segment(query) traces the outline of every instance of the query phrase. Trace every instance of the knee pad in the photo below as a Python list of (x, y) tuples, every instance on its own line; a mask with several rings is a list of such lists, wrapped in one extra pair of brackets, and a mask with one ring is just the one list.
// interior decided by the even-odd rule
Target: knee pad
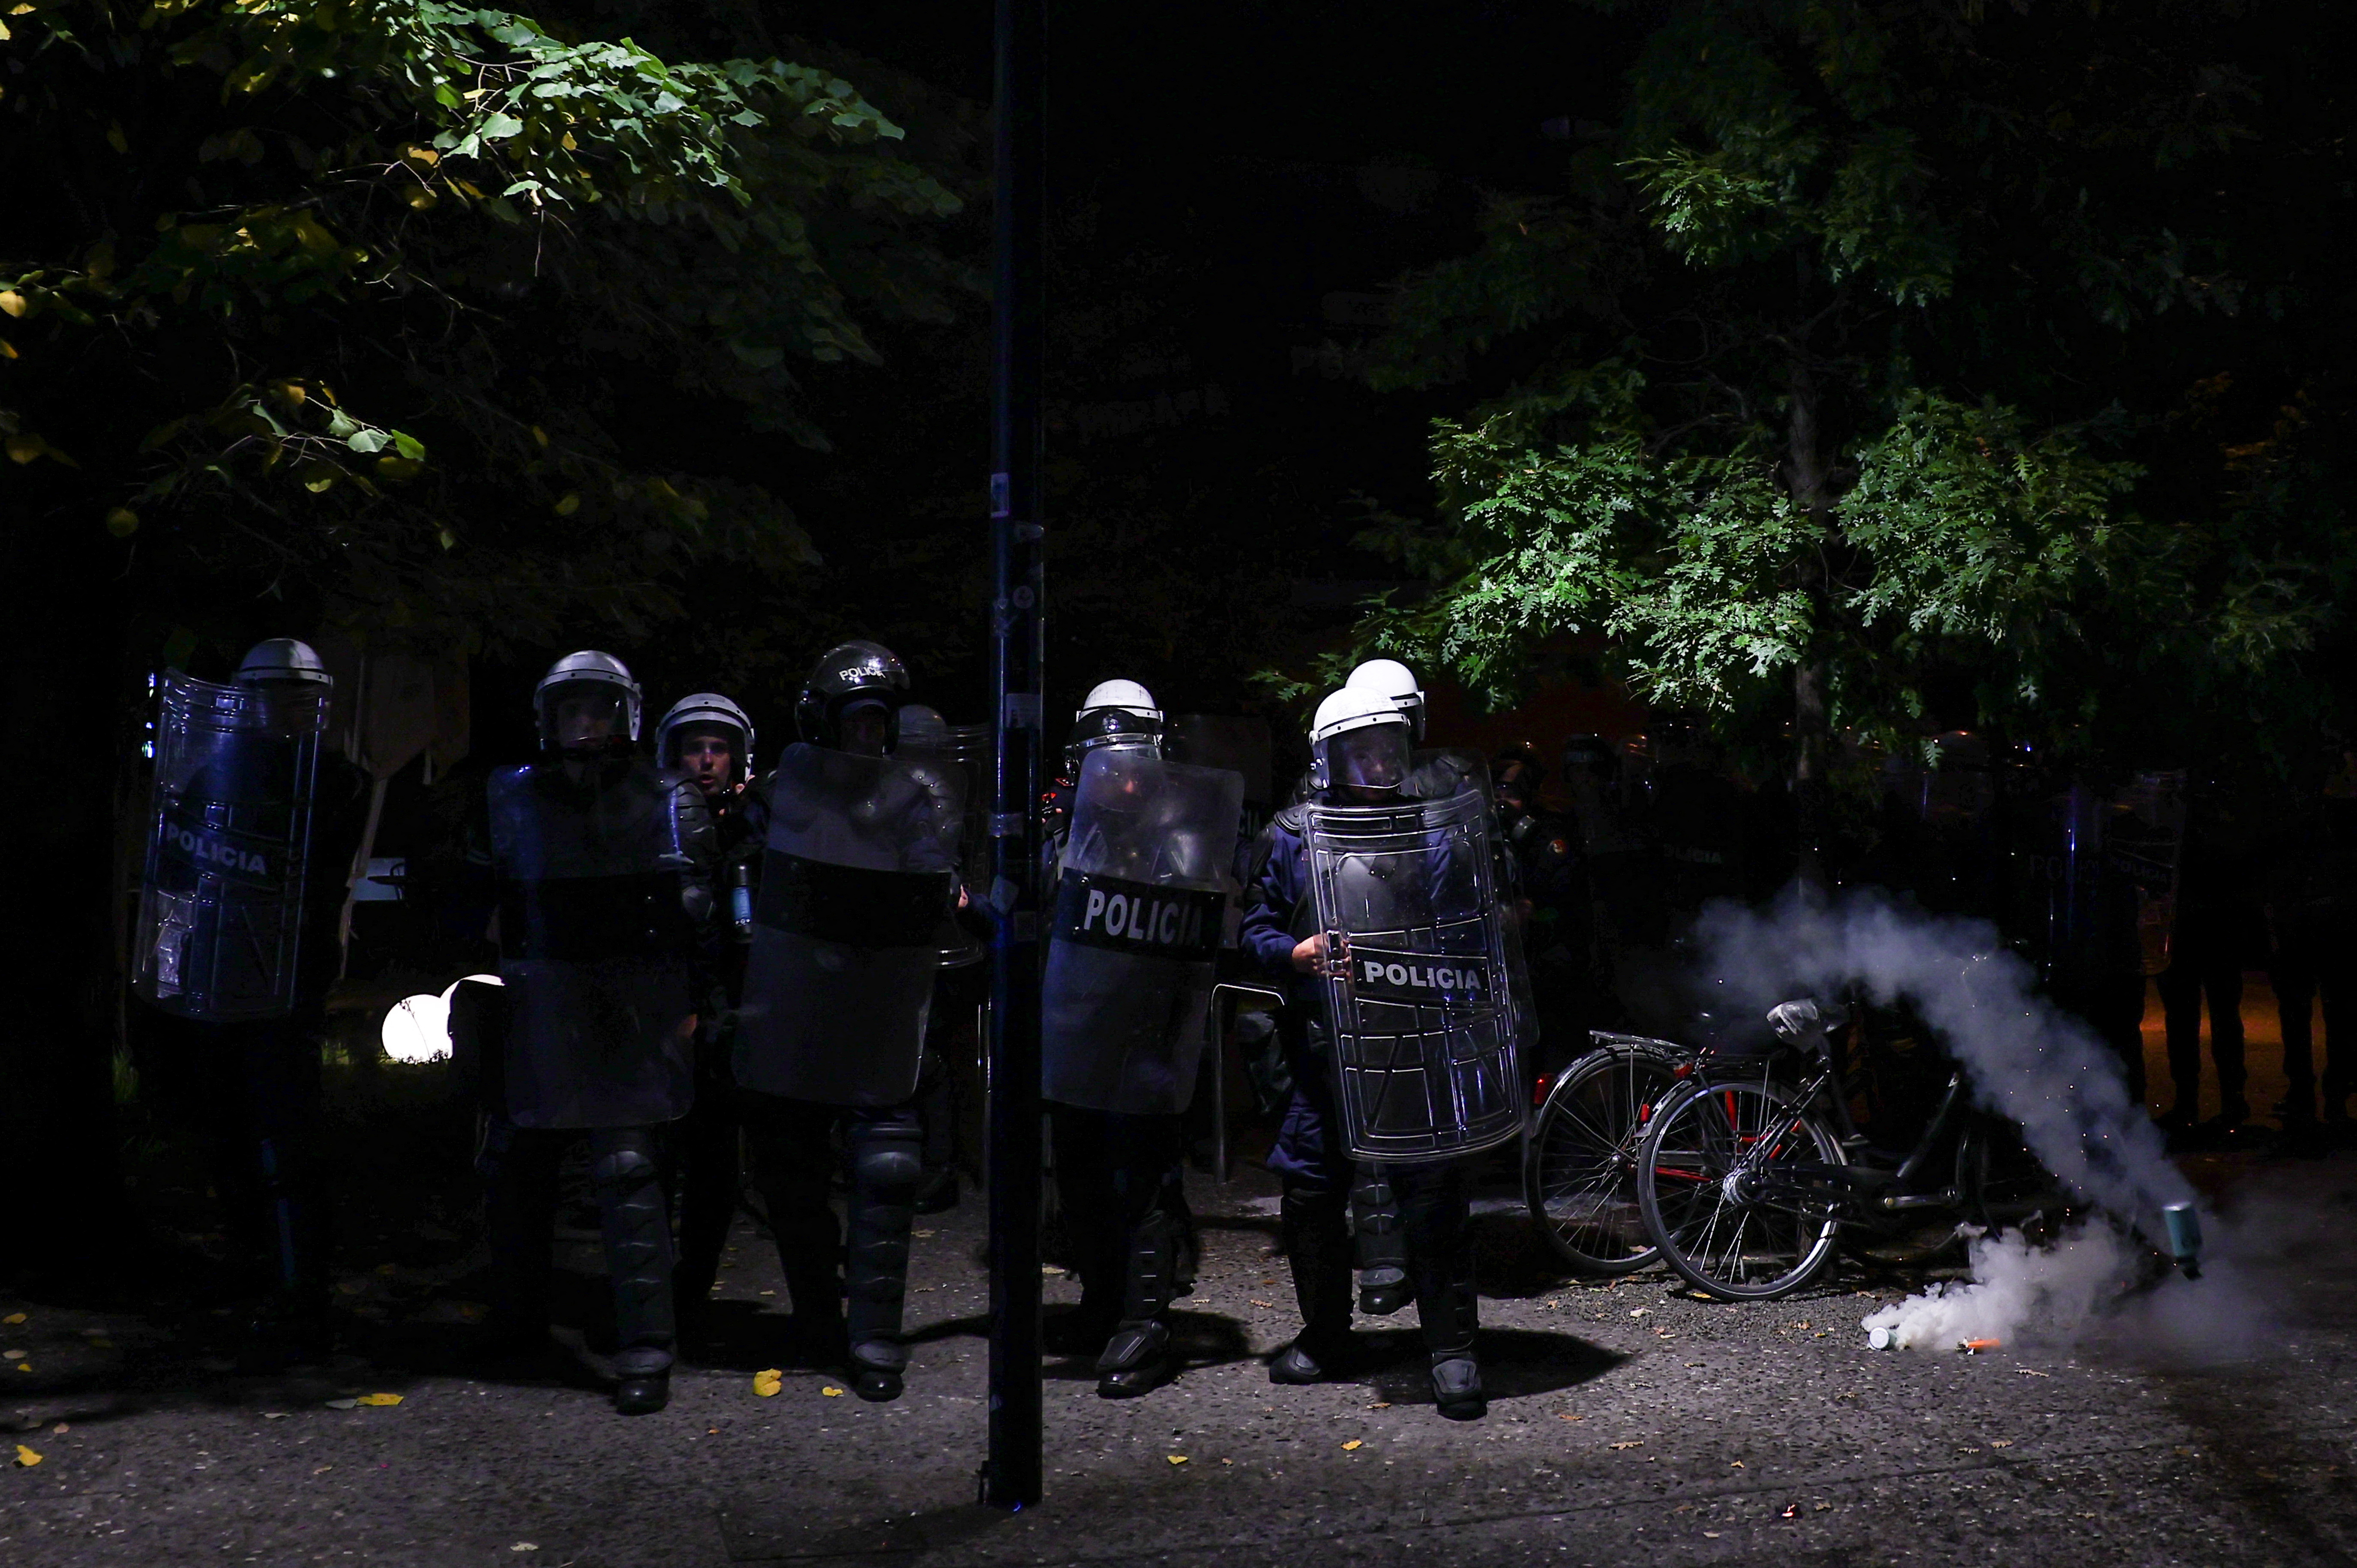
[(853, 1175), (856, 1190), (886, 1202), (911, 1202), (922, 1180), (921, 1139), (915, 1135), (895, 1135), (880, 1137), (855, 1135), (852, 1155)]
[(642, 1145), (627, 1144), (617, 1147), (600, 1150), (592, 1162), (593, 1178), (601, 1185), (618, 1187), (634, 1187), (655, 1177), (657, 1171), (656, 1162)]

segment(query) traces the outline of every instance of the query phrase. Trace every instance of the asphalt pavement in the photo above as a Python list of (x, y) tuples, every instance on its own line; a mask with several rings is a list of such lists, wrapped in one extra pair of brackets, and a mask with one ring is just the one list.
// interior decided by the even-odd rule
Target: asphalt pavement
[[(1480, 1206), (1485, 1366), (1495, 1401), (1486, 1421), (1451, 1423), (1432, 1408), (1408, 1312), (1370, 1324), (1371, 1364), (1354, 1381), (1307, 1389), (1271, 1386), (1262, 1362), (1296, 1324), (1265, 1176), (1192, 1185), (1205, 1242), (1201, 1279), (1178, 1316), (1189, 1364), (1176, 1383), (1138, 1401), (1102, 1401), (1084, 1363), (1047, 1366), (1047, 1498), (1013, 1516), (974, 1503), (985, 1442), (986, 1294), (978, 1200), (919, 1222), (909, 1320), (917, 1340), (905, 1398), (867, 1406), (836, 1379), (788, 1363), (776, 1256), (740, 1216), (710, 1358), (681, 1370), (668, 1411), (639, 1420), (614, 1416), (597, 1376), (595, 1222), (576, 1208), (561, 1233), (566, 1318), (544, 1369), (499, 1381), (470, 1377), (458, 1353), (479, 1305), (481, 1256), (451, 1215), (350, 1238), (342, 1293), (357, 1349), (316, 1373), (242, 1379), (208, 1344), (201, 1305), (111, 1310), (1, 1298), (0, 1471), (0, 1565), (326, 1563), (717, 1568), (729, 1563), (1049, 1564), (1759, 1563), (2330, 1564), (2357, 1558), (2357, 1159), (2212, 1158), (2199, 1175), (2286, 1221), (2266, 1269), (2258, 1355), (2204, 1365), (2080, 1342), (1965, 1354), (1869, 1351), (1858, 1319), (1923, 1283), (1847, 1265), (1818, 1290), (1770, 1305), (1695, 1301), (1656, 1273), (1606, 1284), (1563, 1279), (1504, 1192)], [(1050, 1304), (1073, 1300), (1071, 1282), (1052, 1276)], [(758, 1393), (756, 1373), (776, 1368), (778, 1392)]]

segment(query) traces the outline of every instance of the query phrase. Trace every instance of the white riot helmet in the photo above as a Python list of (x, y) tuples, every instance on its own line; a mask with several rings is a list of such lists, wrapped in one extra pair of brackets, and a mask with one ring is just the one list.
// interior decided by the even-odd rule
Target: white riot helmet
[(716, 693), (696, 693), (683, 698), (667, 711), (659, 722), (655, 740), (657, 763), (667, 768), (678, 768), (678, 743), (683, 730), (707, 728), (722, 731), (730, 740), (737, 783), (744, 782), (753, 778), (755, 729), (748, 716), (736, 702)]
[(1152, 747), (1158, 752), (1164, 729), (1164, 715), (1150, 692), (1141, 684), (1125, 679), (1102, 682), (1091, 690), (1077, 712), (1066, 754), (1068, 762), (1076, 771), (1087, 752), (1105, 746)]
[(1388, 698), (1409, 720), (1414, 742), (1421, 745), (1426, 728), (1426, 697), (1414, 672), (1402, 662), (1389, 659), (1377, 659), (1360, 663), (1346, 680), (1346, 688), (1375, 692)]
[(1369, 789), (1396, 791), (1405, 787), (1414, 743), (1409, 718), (1390, 696), (1372, 689), (1345, 686), (1320, 702), (1310, 728), (1312, 760), (1309, 784), (1319, 793), (1348, 786)]
[(540, 740), (544, 750), (563, 750), (556, 723), (559, 704), (586, 698), (611, 703), (614, 721), (608, 740), (634, 745), (640, 731), (642, 693), (627, 667), (616, 657), (598, 650), (579, 650), (555, 660), (535, 689), (534, 701)]
[(332, 688), (334, 682), (319, 656), (308, 644), (292, 638), (274, 638), (255, 644), (242, 658), (233, 679), (240, 685), (265, 685), (303, 682)]

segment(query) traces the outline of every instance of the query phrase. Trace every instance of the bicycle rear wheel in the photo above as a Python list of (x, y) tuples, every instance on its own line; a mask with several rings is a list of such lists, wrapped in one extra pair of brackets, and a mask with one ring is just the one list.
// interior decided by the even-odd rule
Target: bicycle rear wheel
[(2034, 1244), (2053, 1240), (2075, 1208), (2070, 1195), (2025, 1145), (2018, 1127), (1996, 1118), (1984, 1116), (1968, 1127), (1958, 1144), (1955, 1184), (1965, 1219), (1990, 1231), (2019, 1230)]
[(1674, 1088), (1676, 1058), (1666, 1051), (1618, 1042), (1594, 1051), (1567, 1067), (1550, 1090), (1533, 1126), (1524, 1174), (1525, 1204), (1553, 1251), (1573, 1268), (1594, 1274), (1620, 1275), (1649, 1266), (1657, 1257), (1638, 1210), (1635, 1187), (1636, 1157), (1651, 1110)]
[(1683, 1090), (1658, 1107), (1640, 1152), (1636, 1184), (1641, 1218), (1663, 1261), (1695, 1287), (1722, 1300), (1768, 1300), (1800, 1291), (1828, 1265), (1836, 1248), (1846, 1157), (1838, 1138), (1818, 1118), (1765, 1082), (1722, 1081)]

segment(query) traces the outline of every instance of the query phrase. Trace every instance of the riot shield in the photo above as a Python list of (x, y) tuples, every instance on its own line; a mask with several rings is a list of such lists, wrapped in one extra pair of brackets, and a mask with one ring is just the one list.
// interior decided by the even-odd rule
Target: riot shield
[(1319, 922), (1332, 942), (1347, 938), (1350, 961), (1325, 981), (1333, 1036), (1332, 1071), (1351, 1157), (1406, 1162), (1469, 1155), (1517, 1138), (1523, 1127), (1523, 1099), (1512, 996), (1517, 985), (1493, 880), (1489, 808), (1482, 795), (1469, 789), (1446, 799), (1371, 808), (1308, 807), (1310, 877)]
[(296, 1004), (317, 754), (329, 707), (325, 693), (212, 684), (173, 671), (163, 677), (156, 736), (155, 774), (134, 957), (134, 985), (142, 998), (168, 1013), (209, 1023), (285, 1016)]
[[(989, 879), (986, 817), (991, 787), (985, 773), (992, 757), (992, 733), (986, 725), (940, 725), (931, 736), (918, 739), (904, 732), (895, 756), (914, 768), (920, 783), (935, 793), (947, 818), (955, 823), (957, 838), (952, 859), (966, 887), (985, 887)], [(986, 955), (985, 945), (948, 913), (943, 913), (939, 936), (943, 968), (960, 968), (978, 962)]]
[(565, 1129), (646, 1126), (684, 1116), (693, 1100), (692, 1044), (697, 1003), (693, 958), (695, 933), (683, 903), (683, 879), (693, 872), (675, 815), (679, 778), (635, 759), (586, 778), (570, 777), (559, 764), (513, 768), (494, 772), (487, 789), (493, 868), (497, 877), (505, 1027), (498, 1033), (500, 1061), (484, 1070), (505, 1114), (522, 1128)]
[(933, 980), (942, 961), (942, 918), (953, 906), (962, 793), (946, 772), (926, 778), (908, 760), (866, 757), (800, 744), (788, 749), (770, 782), (770, 818), (734, 1060), (737, 1082), (756, 1091), (825, 1104), (882, 1106), (905, 1101), (915, 1090)]
[(1091, 753), (1082, 768), (1056, 889), (1042, 995), (1043, 1093), (1059, 1103), (1125, 1114), (1177, 1113), (1187, 1109), (1195, 1085), (1216, 958), (1226, 931), (1235, 847), (1242, 819), (1243, 779), (1232, 771), (1164, 762), (1145, 749), (1108, 748)]
[[(1510, 985), (1507, 999), (1513, 1012), (1512, 1027), (1524, 1055), (1534, 1056), (1540, 1041), (1540, 1022), (1534, 995), (1530, 988), (1523, 929), (1521, 871), (1511, 846), (1493, 832), (1492, 885), (1501, 908)], [(1414, 752), (1405, 792), (1418, 800), (1444, 800), (1460, 792), (1477, 792), (1490, 812), (1489, 824), (1494, 830), (1498, 822), (1494, 783), (1487, 763), (1477, 752), (1462, 748), (1424, 748)]]

